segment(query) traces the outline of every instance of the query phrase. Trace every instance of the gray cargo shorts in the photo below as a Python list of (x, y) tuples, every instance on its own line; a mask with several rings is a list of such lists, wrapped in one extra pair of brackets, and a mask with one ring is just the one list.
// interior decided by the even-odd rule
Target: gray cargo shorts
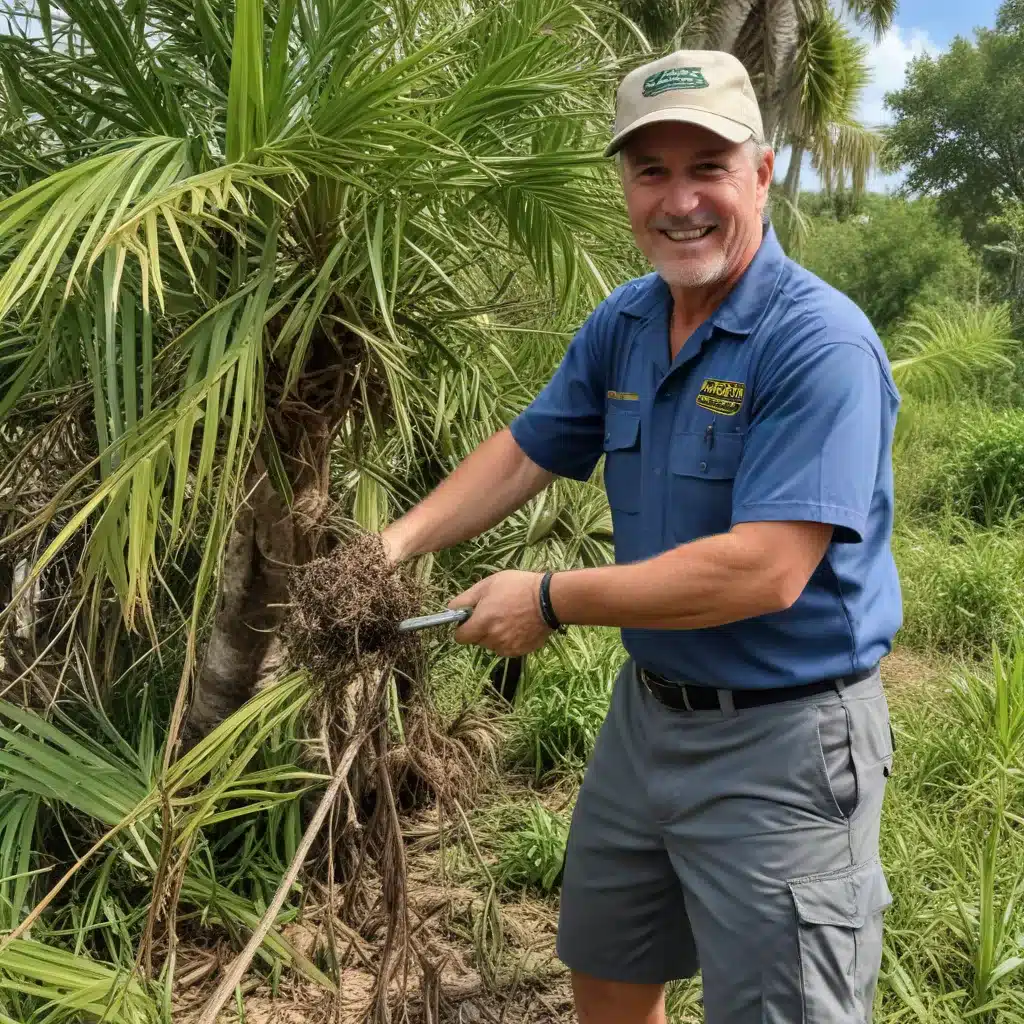
[(880, 814), (893, 754), (887, 702), (878, 673), (845, 689), (738, 711), (675, 711), (661, 704), (638, 679), (630, 660), (617, 677), (609, 712), (601, 730), (575, 806), (567, 847), (557, 942), (558, 957), (570, 968), (605, 980), (658, 984), (701, 972), (708, 1024), (869, 1024), (882, 951), (882, 918), (891, 898), (878, 856)]

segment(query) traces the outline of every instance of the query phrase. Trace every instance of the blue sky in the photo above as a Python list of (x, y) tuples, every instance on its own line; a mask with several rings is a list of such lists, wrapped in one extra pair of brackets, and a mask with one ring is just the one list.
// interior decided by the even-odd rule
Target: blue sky
[[(922, 53), (937, 54), (946, 48), (955, 36), (960, 35), (972, 40), (975, 27), (994, 25), (1000, 0), (900, 0), (899, 9), (892, 30), (877, 44), (868, 32), (863, 34), (870, 47), (869, 62), (872, 69), (872, 79), (863, 96), (859, 113), (862, 122), (879, 125), (891, 119), (884, 107), (883, 98), (886, 92), (900, 88), (904, 81), (906, 64), (914, 57)], [(901, 175), (885, 177), (876, 174), (869, 183), (869, 188), (884, 192), (899, 182)], [(817, 179), (806, 160), (801, 175), (801, 188), (817, 188)], [(781, 181), (788, 165), (788, 151), (778, 154), (776, 176)]]

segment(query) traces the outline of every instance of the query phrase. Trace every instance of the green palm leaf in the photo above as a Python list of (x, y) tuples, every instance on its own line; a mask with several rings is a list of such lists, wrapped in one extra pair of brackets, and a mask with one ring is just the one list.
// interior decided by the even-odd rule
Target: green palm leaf
[(1012, 337), (1009, 311), (1005, 306), (987, 307), (968, 304), (962, 304), (943, 308), (930, 307), (918, 310), (899, 330), (892, 342), (892, 372), (897, 385), (910, 393), (924, 397), (955, 397), (961, 385), (982, 371), (999, 369), (1012, 370), (1013, 362), (1010, 356), (1019, 343)]

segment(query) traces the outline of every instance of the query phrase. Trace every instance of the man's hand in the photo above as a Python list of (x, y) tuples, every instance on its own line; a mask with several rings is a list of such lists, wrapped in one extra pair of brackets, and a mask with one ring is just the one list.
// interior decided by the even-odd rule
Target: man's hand
[(393, 525), (378, 534), (380, 540), (384, 550), (385, 556), (389, 562), (396, 565), (404, 561), (406, 557), (404, 549)]
[(509, 569), (486, 578), (449, 602), (449, 608), (473, 607), (473, 615), (454, 634), (454, 639), (460, 643), (480, 645), (503, 657), (512, 657), (528, 653), (542, 647), (552, 632), (543, 620), (540, 609), (539, 588), (542, 574)]

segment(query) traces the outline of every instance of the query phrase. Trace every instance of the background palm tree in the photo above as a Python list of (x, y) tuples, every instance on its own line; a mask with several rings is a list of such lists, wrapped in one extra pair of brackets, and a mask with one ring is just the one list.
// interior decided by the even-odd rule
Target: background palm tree
[[(742, 61), (750, 73), (761, 104), (766, 136), (772, 142), (796, 128), (800, 117), (801, 100), (812, 76), (817, 79), (817, 89), (825, 88), (840, 96), (843, 92), (848, 71), (835, 61), (836, 52), (807, 46), (815, 31), (829, 28), (829, 17), (834, 15), (829, 0), (724, 0), (714, 4), (710, 30), (704, 40), (704, 44), (732, 52)], [(879, 37), (890, 27), (898, 6), (898, 0), (844, 0), (842, 8)], [(817, 53), (832, 65), (834, 82), (827, 82), (825, 72), (813, 59)], [(822, 115), (835, 112), (829, 104), (817, 107)], [(820, 121), (814, 129), (825, 127)]]

